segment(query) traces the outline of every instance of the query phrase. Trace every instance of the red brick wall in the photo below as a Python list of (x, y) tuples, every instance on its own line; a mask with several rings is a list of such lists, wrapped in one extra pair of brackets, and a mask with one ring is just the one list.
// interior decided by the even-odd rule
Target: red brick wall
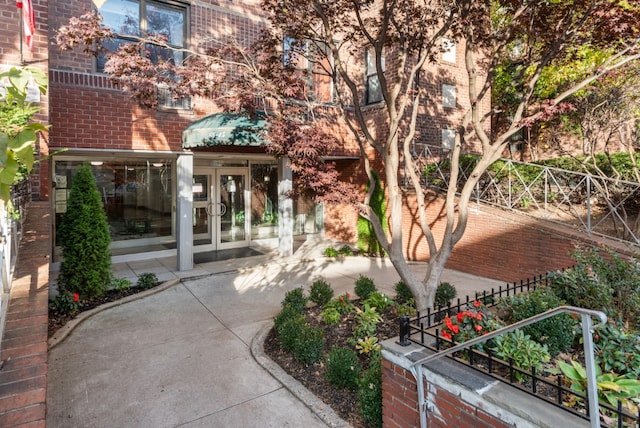
[[(420, 426), (420, 415), (418, 409), (418, 397), (416, 380), (409, 371), (383, 358), (382, 367), (382, 393), (383, 427), (388, 428), (403, 428)], [(511, 426), (486, 412), (478, 406), (465, 402), (462, 398), (434, 385), (430, 385), (428, 389), (433, 403), (438, 410), (438, 415), (432, 412), (427, 414), (429, 428), (507, 428)], [(424, 389), (427, 391), (427, 384)]]
[(416, 427), (420, 425), (420, 419), (418, 409), (418, 400), (417, 385), (415, 379), (409, 371), (392, 363), (385, 359), (382, 360), (382, 391), (383, 426), (390, 428)]
[[(452, 269), (480, 276), (497, 279), (507, 282), (518, 281), (551, 271), (572, 266), (575, 262), (570, 256), (570, 252), (580, 245), (598, 245), (605, 244), (623, 255), (631, 255), (629, 251), (616, 242), (607, 242), (601, 238), (589, 237), (568, 227), (537, 219), (517, 213), (505, 211), (485, 205), (479, 206), (471, 204), (468, 225), (462, 239), (455, 247), (446, 267)], [(405, 202), (405, 210), (403, 218), (403, 231), (404, 253), (408, 260), (424, 261), (429, 259), (428, 245), (415, 219), (415, 198), (409, 197)], [(355, 242), (357, 238), (356, 224), (358, 215), (352, 207), (328, 207), (326, 218), (326, 234), (328, 238), (348, 242)], [(446, 221), (442, 199), (434, 199), (428, 205), (428, 216), (436, 242), (440, 244)]]

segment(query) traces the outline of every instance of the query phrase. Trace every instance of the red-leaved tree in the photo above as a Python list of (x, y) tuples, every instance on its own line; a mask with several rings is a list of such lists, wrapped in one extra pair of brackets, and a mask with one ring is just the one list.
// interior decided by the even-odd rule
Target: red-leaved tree
[[(262, 7), (271, 23), (258, 43), (252, 47), (230, 42), (205, 52), (189, 51), (184, 64), (152, 63), (144, 48), (147, 43), (168, 47), (160, 37), (142, 39), (111, 55), (105, 70), (141, 104), (155, 106), (155, 85), (168, 84), (176, 96), (199, 95), (214, 97), (222, 109), (272, 112), (269, 138), (274, 155), (289, 157), (303, 187), (325, 201), (355, 203), (360, 214), (371, 222), (377, 237), (397, 271), (414, 294), (419, 310), (433, 306), (435, 291), (447, 260), (466, 230), (471, 193), (484, 170), (501, 156), (511, 137), (525, 127), (572, 108), (566, 104), (570, 96), (610, 72), (638, 61), (640, 1), (636, 0), (560, 0), (548, 1), (482, 0), (434, 1), (402, 0), (263, 0)], [(418, 126), (424, 118), (438, 114), (437, 103), (429, 83), (453, 78), (436, 66), (442, 53), (444, 40), (458, 48), (458, 64), (466, 75), (458, 84), (456, 113), (448, 118), (448, 127), (456, 132), (451, 154), (451, 176), (445, 197), (445, 230), (436, 238), (429, 222), (427, 193), (421, 181), (419, 162), (414, 158), (416, 143), (430, 143)], [(338, 183), (335, 168), (320, 160), (336, 141), (322, 124), (338, 122), (347, 125), (360, 149), (362, 162), (371, 184), (376, 170), (384, 183), (388, 198), (386, 218), (377, 217), (369, 203), (374, 187), (370, 184), (368, 193), (356, 199), (352, 186)], [(416, 198), (416, 220), (430, 253), (426, 275), (420, 279), (409, 268), (403, 249), (403, 200), (409, 196)], [(96, 49), (102, 39), (111, 36), (94, 15), (85, 15), (59, 30), (58, 42), (66, 49), (82, 43), (86, 49)], [(587, 45), (607, 52), (602, 58), (576, 73), (553, 82), (554, 91), (537, 91), (544, 72), (574, 60)], [(314, 72), (332, 80), (334, 94), (332, 109), (321, 107), (308, 93)], [(381, 101), (372, 109), (365, 106), (363, 82), (363, 53), (369, 53), (371, 74), (377, 81)], [(506, 88), (511, 96), (506, 104), (496, 95), (491, 105), (492, 84), (507, 60), (518, 63)], [(476, 150), (481, 157), (461, 188), (457, 189), (459, 155), (465, 150)], [(492, 130), (490, 123), (508, 110), (510, 118)], [(301, 59), (313, 65), (301, 71)]]

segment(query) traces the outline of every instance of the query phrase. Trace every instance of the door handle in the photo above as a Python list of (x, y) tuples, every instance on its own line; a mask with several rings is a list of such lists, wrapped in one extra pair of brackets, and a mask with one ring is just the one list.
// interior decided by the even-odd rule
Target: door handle
[(217, 205), (219, 205), (219, 212), (217, 215), (221, 217), (226, 213), (227, 209), (226, 205), (224, 203), (220, 202), (218, 202)]
[(205, 209), (208, 216), (212, 216), (215, 215), (213, 211), (213, 202), (212, 202), (208, 204)]

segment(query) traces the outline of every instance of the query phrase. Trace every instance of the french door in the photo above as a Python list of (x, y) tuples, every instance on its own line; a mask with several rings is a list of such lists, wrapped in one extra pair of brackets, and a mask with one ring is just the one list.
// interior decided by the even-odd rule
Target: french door
[(193, 178), (193, 223), (194, 251), (199, 252), (241, 247), (249, 245), (250, 227), (250, 200), (248, 188), (248, 170), (244, 168), (195, 168)]

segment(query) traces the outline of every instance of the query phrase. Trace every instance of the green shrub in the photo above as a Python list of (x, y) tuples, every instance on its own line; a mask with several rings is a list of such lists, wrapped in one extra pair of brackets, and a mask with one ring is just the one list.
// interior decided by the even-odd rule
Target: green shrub
[(549, 274), (551, 281), (550, 286), (559, 297), (569, 305), (604, 311), (613, 318), (623, 318), (633, 325), (640, 325), (640, 264), (635, 260), (624, 260), (610, 250), (607, 254), (608, 261), (601, 255), (598, 249), (591, 248), (586, 250), (579, 249), (572, 253), (572, 256), (577, 263), (575, 267), (564, 271)]
[(80, 305), (80, 299), (78, 293), (72, 293), (68, 291), (63, 291), (54, 298), (51, 304), (52, 304), (53, 309), (62, 314), (70, 315), (74, 315), (78, 312)]
[(147, 289), (152, 288), (158, 285), (159, 281), (157, 277), (154, 273), (142, 273), (138, 278), (136, 285), (142, 289)]
[(58, 280), (58, 284), (62, 290), (78, 293), (81, 297), (90, 298), (103, 295), (111, 281), (111, 255), (109, 247), (111, 241), (109, 229), (100, 194), (97, 189), (95, 179), (88, 164), (79, 167), (74, 175), (67, 204), (67, 210), (63, 217), (58, 230), (58, 238), (62, 251), (63, 260), (61, 264)]
[[(385, 252), (377, 238), (371, 222), (363, 217), (359, 217), (357, 221), (357, 246), (359, 250), (366, 254), (380, 256), (384, 256)], [(384, 231), (388, 230), (387, 222), (385, 221), (386, 201), (384, 188), (378, 174), (374, 172), (373, 177), (374, 188), (369, 203), (373, 211), (381, 222)], [(369, 184), (366, 185), (367, 192), (369, 188)]]
[(415, 301), (413, 294), (409, 288), (404, 281), (398, 281), (394, 286), (394, 290), (396, 294), (395, 300), (399, 303), (406, 303), (410, 300)]
[(350, 256), (354, 255), (354, 252), (352, 248), (348, 245), (344, 245), (338, 250), (340, 255)]
[[(532, 339), (529, 335), (525, 335), (521, 329), (501, 335), (494, 339), (492, 350), (498, 357), (507, 361), (512, 360), (515, 367), (529, 371), (533, 368), (539, 372), (543, 368), (543, 364), (550, 361), (550, 356), (546, 346), (540, 344)], [(527, 377), (516, 371), (515, 377), (520, 381), (524, 380)]]
[(341, 320), (341, 315), (335, 307), (326, 307), (320, 314), (320, 315), (324, 322), (328, 325), (334, 325), (338, 324)]
[(339, 255), (339, 251), (336, 249), (332, 247), (327, 247), (324, 251), (323, 255), (324, 254), (327, 257), (336, 257)]
[(325, 342), (323, 330), (316, 327), (312, 327), (305, 323), (297, 330), (297, 336), (294, 342), (292, 353), (295, 359), (305, 364), (312, 364), (320, 360), (324, 350)]
[(326, 377), (329, 382), (337, 386), (355, 390), (357, 387), (360, 372), (357, 353), (353, 350), (345, 347), (334, 346), (325, 358), (326, 370)]
[(364, 420), (368, 426), (376, 427), (378, 428), (382, 427), (382, 377), (381, 356), (379, 352), (372, 357), (370, 365), (361, 378), (358, 387), (358, 395), (359, 407)]
[(111, 282), (110, 287), (113, 290), (120, 291), (124, 291), (128, 290), (131, 286), (132, 282), (129, 280), (125, 278), (112, 278)]
[(388, 296), (383, 293), (377, 291), (370, 294), (370, 296), (366, 299), (364, 303), (376, 308), (379, 312), (383, 312), (387, 310), (391, 306), (395, 303)]
[(445, 307), (450, 305), (452, 300), (456, 297), (457, 293), (455, 287), (451, 284), (447, 282), (441, 282), (438, 286), (435, 295), (435, 302), (434, 300), (435, 307)]
[(274, 319), (274, 327), (278, 330), (279, 328), (286, 320), (302, 316), (304, 319), (303, 313), (297, 308), (293, 306), (289, 305), (285, 305)]
[(366, 300), (370, 294), (376, 291), (376, 287), (372, 279), (361, 274), (356, 281), (354, 290), (356, 295), (362, 300)]
[(334, 296), (334, 292), (330, 285), (323, 279), (318, 279), (312, 283), (309, 292), (309, 300), (319, 306), (322, 307), (328, 303)]
[[(537, 342), (546, 345), (551, 356), (555, 356), (559, 353), (568, 349), (572, 346), (575, 335), (574, 326), (576, 325), (570, 314), (560, 314), (535, 323), (523, 328), (523, 332)], [(560, 299), (555, 295), (551, 289), (544, 287), (540, 287), (533, 291), (509, 297), (500, 301), (498, 305), (499, 310), (504, 313), (505, 321), (509, 323), (520, 321), (561, 305)]]
[[(290, 312), (280, 320), (277, 325), (276, 330), (284, 351), (293, 352), (296, 348), (297, 344), (300, 339), (303, 329), (307, 327), (305, 317), (299, 313), (294, 314), (293, 312)], [(288, 306), (289, 309), (295, 310)]]
[(289, 291), (285, 295), (284, 299), (281, 303), (283, 307), (286, 306), (292, 306), (300, 312), (305, 312), (308, 301), (307, 297), (305, 297), (303, 287), (299, 287)]

